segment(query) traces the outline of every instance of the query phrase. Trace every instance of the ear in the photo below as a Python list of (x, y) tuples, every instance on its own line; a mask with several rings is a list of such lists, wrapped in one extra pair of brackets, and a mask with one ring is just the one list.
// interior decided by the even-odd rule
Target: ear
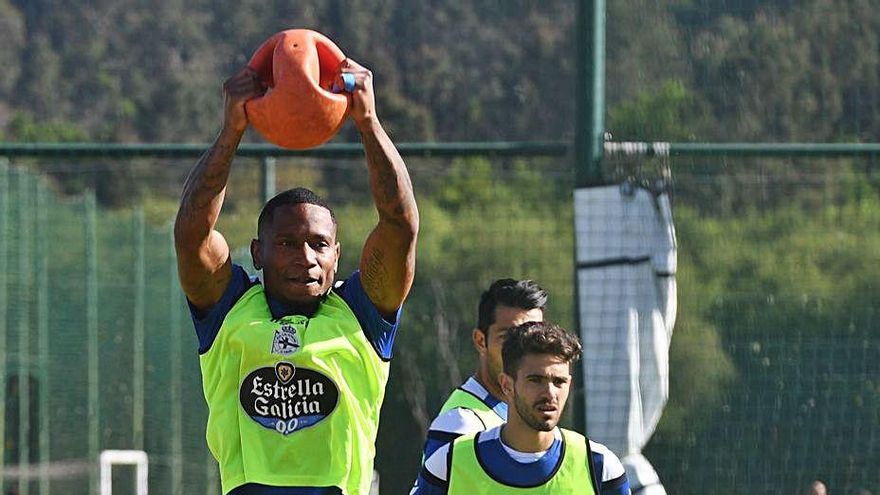
[(472, 331), (472, 340), (475, 348), (480, 355), (485, 355), (487, 352), (487, 337), (483, 331), (475, 327)]
[(250, 247), (250, 251), (252, 258), (253, 265), (256, 270), (262, 270), (262, 259), (260, 251), (260, 241), (254, 237), (251, 242)]
[(338, 270), (338, 263), (341, 256), (341, 244), (338, 242), (336, 242), (335, 247), (335, 252), (336, 250), (334, 265), (333, 270), (335, 274)]
[(513, 395), (513, 389), (514, 381), (512, 377), (505, 373), (501, 372), (498, 377), (500, 387), (502, 392), (507, 399), (512, 399)]

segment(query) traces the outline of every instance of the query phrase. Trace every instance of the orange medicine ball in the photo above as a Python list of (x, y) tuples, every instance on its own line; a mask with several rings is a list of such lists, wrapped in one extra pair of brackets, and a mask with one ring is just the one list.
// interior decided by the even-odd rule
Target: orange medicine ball
[(304, 29), (292, 29), (277, 33), (262, 44), (253, 55), (248, 65), (257, 72), (269, 88), (263, 96), (252, 99), (246, 103), (246, 110), (249, 120), (265, 139), (282, 147), (293, 149), (305, 149), (321, 145), (333, 137), (342, 125), (349, 112), (350, 101), (346, 95), (331, 91), (341, 62), (346, 58), (342, 52), (329, 38), (315, 31)]

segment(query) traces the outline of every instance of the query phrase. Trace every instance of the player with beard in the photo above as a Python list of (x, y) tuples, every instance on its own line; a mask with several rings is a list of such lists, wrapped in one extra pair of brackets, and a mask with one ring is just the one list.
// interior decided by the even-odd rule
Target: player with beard
[(451, 393), (443, 405), (438, 415), (430, 425), (424, 447), (422, 462), (440, 447), (465, 434), (481, 431), (501, 424), (507, 419), (507, 405), (503, 402), (498, 378), (502, 371), (501, 347), (508, 329), (528, 321), (542, 321), (548, 298), (546, 291), (532, 280), (518, 280), (503, 278), (495, 281), (482, 294), (479, 301), (476, 327), (471, 332), (472, 342), (478, 355), (479, 363), (473, 375)]
[(577, 338), (556, 325), (542, 322), (527, 322), (508, 331), (502, 350), (503, 372), (500, 377), (501, 390), (508, 405), (508, 418), (506, 424), (481, 432), (459, 437), (453, 443), (442, 446), (426, 461), (418, 484), (410, 495), (546, 494), (630, 495), (630, 490), (624, 470), (618, 458), (606, 447), (572, 431), (557, 426), (566, 405), (571, 383), (571, 366), (581, 355), (581, 346)]

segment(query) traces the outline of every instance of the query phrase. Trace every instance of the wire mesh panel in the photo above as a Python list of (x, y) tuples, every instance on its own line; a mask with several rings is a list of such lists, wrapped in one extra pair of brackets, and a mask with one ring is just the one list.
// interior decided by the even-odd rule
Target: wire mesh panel
[[(872, 159), (722, 158), (609, 159), (608, 177), (650, 181), (672, 169), (672, 201), (679, 248), (679, 311), (670, 353), (670, 400), (646, 453), (670, 493), (791, 493), (815, 478), (824, 479), (837, 492), (877, 486), (880, 354), (878, 335), (880, 227), (877, 168)], [(170, 227), (190, 160), (46, 161), (20, 160), (0, 170), (0, 223), (2, 227), (0, 327), (5, 333), (3, 488), (7, 493), (93, 493), (97, 486), (97, 450), (132, 449), (148, 452), (150, 490), (159, 493), (219, 493), (219, 475), (204, 441), (206, 413), (198, 366), (197, 341), (177, 279)], [(550, 292), (548, 318), (574, 328), (572, 172), (561, 159), (487, 158), (407, 158), (422, 216), (416, 282), (404, 312), (379, 433), (376, 462), (382, 493), (405, 493), (416, 475), (424, 430), (451, 389), (474, 369), (476, 358), (470, 342), (479, 294), (497, 277), (533, 278)], [(362, 159), (277, 159), (275, 189), (301, 184), (325, 195), (337, 213), (342, 254), (338, 279), (356, 269), (362, 242), (376, 221)], [(219, 227), (233, 248), (233, 261), (252, 271), (248, 250), (261, 204), (259, 160), (238, 158)], [(122, 199), (90, 193), (101, 171), (116, 166), (137, 187)], [(135, 474), (123, 469), (114, 483), (127, 486)]]
[(195, 360), (183, 361), (182, 348), (196, 345), (176, 276), (169, 218), (147, 224), (142, 207), (100, 205), (89, 188), (71, 196), (58, 191), (64, 183), (41, 176), (26, 167), (3, 168), (9, 193), (4, 213), (5, 239), (3, 257), (6, 270), (2, 305), (5, 311), (6, 395), (4, 466), (4, 493), (97, 493), (97, 456), (100, 450), (153, 447), (157, 474), (150, 475), (160, 492), (184, 493), (184, 459), (198, 459), (191, 468), (192, 489), (205, 487), (204, 446), (197, 433), (183, 435), (184, 420), (205, 419)]
[[(48, 473), (26, 477), (32, 494), (44, 483), (48, 493), (91, 493), (98, 489), (97, 454), (105, 449), (136, 449), (149, 453), (150, 490), (159, 493), (219, 493), (219, 475), (205, 444), (206, 409), (202, 393), (195, 333), (178, 284), (171, 227), (180, 188), (193, 160), (132, 160), (113, 164), (98, 159), (19, 160), (6, 169), (10, 203), (2, 209), (10, 235), (4, 244), (6, 329), (8, 345), (5, 488), (19, 484), (18, 466), (49, 467)], [(569, 327), (572, 319), (570, 169), (561, 160), (500, 158), (408, 159), (422, 216), (416, 283), (404, 311), (378, 443), (377, 465), (384, 494), (406, 492), (415, 477), (424, 431), (448, 392), (473, 370), (476, 357), (470, 342), (479, 293), (494, 279), (505, 277), (534, 278), (551, 292), (550, 314)], [(275, 190), (303, 184), (326, 196), (338, 217), (342, 256), (338, 278), (345, 278), (357, 267), (361, 246), (376, 220), (363, 159), (323, 160), (277, 159)], [(233, 249), (233, 261), (253, 272), (248, 247), (262, 202), (258, 159), (237, 159), (219, 226)], [(128, 196), (104, 195), (95, 186), (105, 170), (127, 166), (116, 173), (137, 186)], [(46, 343), (26, 329), (38, 328), (41, 311), (45, 311)], [(121, 469), (113, 485), (128, 486), (135, 473)], [(39, 444), (39, 426), (47, 413), (48, 444)], [(22, 406), (19, 383), (28, 384), (30, 410)], [(30, 381), (19, 381), (20, 370), (29, 370)], [(28, 446), (27, 463), (20, 453), (22, 444)], [(38, 205), (37, 189), (46, 192)]]
[(713, 158), (613, 158), (607, 163), (609, 176), (638, 177), (649, 184), (670, 164), (674, 181), (674, 211), (679, 243), (679, 315), (670, 353), (670, 401), (651, 444), (645, 450), (669, 493), (796, 493), (818, 478), (836, 493), (853, 493), (860, 488), (876, 490), (880, 481), (874, 468), (880, 461), (877, 381), (880, 374), (880, 330), (877, 311), (880, 306), (880, 183), (874, 158), (831, 159), (794, 157), (760, 158), (721, 156)]

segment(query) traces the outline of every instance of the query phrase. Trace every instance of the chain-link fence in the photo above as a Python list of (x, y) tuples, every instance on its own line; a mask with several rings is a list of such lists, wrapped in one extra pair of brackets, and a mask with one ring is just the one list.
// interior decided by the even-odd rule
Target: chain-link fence
[[(671, 398), (647, 454), (670, 493), (794, 493), (814, 478), (824, 479), (835, 493), (880, 488), (878, 434), (880, 427), (880, 319), (880, 182), (873, 158), (749, 158), (724, 156), (708, 158), (609, 159), (609, 177), (651, 181), (658, 170), (672, 169), (674, 212), (679, 239), (679, 312), (671, 349)], [(96, 493), (97, 455), (103, 449), (144, 449), (150, 456), (150, 491), (157, 493), (219, 493), (218, 473), (204, 443), (205, 408), (198, 368), (197, 343), (177, 281), (170, 227), (190, 159), (93, 159), (18, 159), (0, 168), (0, 332), (3, 344), (3, 494)], [(415, 287), (405, 309), (378, 439), (377, 466), (382, 493), (405, 493), (415, 478), (423, 434), (448, 392), (475, 368), (476, 356), (470, 341), (479, 293), (496, 277), (534, 278), (551, 293), (548, 317), (570, 328), (574, 326), (572, 172), (565, 158), (408, 158), (422, 218)], [(305, 185), (327, 196), (339, 220), (342, 247), (341, 278), (356, 268), (361, 243), (375, 222), (362, 160), (287, 158), (277, 160), (276, 188)], [(233, 248), (234, 261), (252, 269), (247, 251), (261, 203), (258, 160), (238, 158), (219, 227)], [(122, 487), (131, 485), (134, 473), (121, 469), (113, 480)], [(567, 422), (574, 423), (571, 410), (583, 395), (574, 392)]]

